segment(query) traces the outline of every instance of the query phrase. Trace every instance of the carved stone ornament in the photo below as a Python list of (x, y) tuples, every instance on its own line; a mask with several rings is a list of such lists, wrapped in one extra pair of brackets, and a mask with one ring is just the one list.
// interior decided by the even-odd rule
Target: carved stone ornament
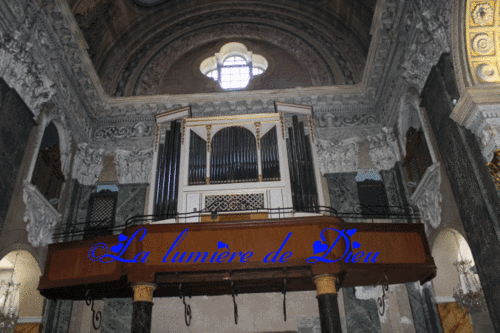
[(485, 3), (481, 3), (476, 5), (472, 11), (471, 15), (475, 23), (482, 26), (484, 25), (491, 24), (493, 19), (494, 10), (493, 9), (490, 4)]
[(21, 41), (21, 33), (16, 31), (10, 36), (3, 36), (0, 32), (0, 74), (10, 87), (15, 89), (33, 113), (37, 117), (40, 112), (42, 104), (50, 100), (56, 92), (54, 84), (44, 73), (42, 65), (36, 63), (30, 53), (32, 45)]
[(44, 246), (52, 242), (52, 236), (54, 228), (61, 221), (62, 216), (37, 189), (37, 187), (27, 181), (24, 181), (23, 186), (23, 200), (26, 206), (24, 221), (28, 223), (26, 228), (28, 235), (28, 240), (33, 247)]
[(103, 161), (102, 157), (105, 149), (94, 149), (88, 148), (87, 144), (83, 143), (83, 144), (78, 145), (78, 149), (74, 159), (73, 170), (73, 178), (78, 180), (80, 184), (85, 185), (94, 185), (97, 181), (103, 168)]
[(357, 170), (359, 159), (359, 146), (356, 138), (352, 138), (350, 139), (334, 142), (322, 140), (317, 140), (317, 151), (320, 171), (324, 174), (333, 173), (352, 172)]
[(422, 179), (410, 199), (412, 204), (417, 206), (425, 223), (426, 228), (427, 230), (427, 225), (431, 225), (433, 228), (437, 228), (441, 221), (441, 209), (440, 204), (442, 200), (442, 196), (440, 192), (441, 177), (440, 170), (440, 163), (436, 162), (427, 169)]
[(483, 2), (479, 2), (472, 0), (467, 0), (466, 11), (467, 9), (465, 36), (469, 67), (472, 78), (476, 84), (483, 83), (487, 83), (500, 82), (500, 78), (498, 65), (500, 58), (500, 44), (494, 41), (499, 32), (500, 34), (500, 27), (494, 14), (495, 10), (491, 3)]
[(401, 160), (400, 152), (396, 137), (392, 130), (388, 129), (387, 127), (383, 127), (382, 130), (383, 132), (378, 134), (375, 136), (368, 136), (369, 146), (370, 149), (369, 154), (377, 170), (388, 170), (392, 168), (396, 162)]
[(116, 163), (118, 180), (120, 184), (141, 183), (149, 183), (153, 154), (153, 148), (145, 150), (136, 153), (120, 149), (116, 150), (115, 159)]
[(472, 44), (474, 51), (483, 55), (487, 55), (493, 51), (494, 49), (494, 42), (492, 37), (485, 33), (480, 33), (475, 36), (472, 42)]
[(110, 139), (117, 139), (130, 138), (151, 136), (153, 126), (140, 122), (133, 126), (111, 126), (101, 127), (96, 129), (93, 134), (93, 139), (99, 141)]

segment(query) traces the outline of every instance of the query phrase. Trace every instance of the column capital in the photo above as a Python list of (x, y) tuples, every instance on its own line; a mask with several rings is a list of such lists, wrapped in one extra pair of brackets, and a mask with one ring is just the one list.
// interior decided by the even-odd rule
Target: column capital
[(139, 282), (132, 284), (132, 287), (134, 292), (133, 301), (135, 302), (144, 301), (148, 302), (152, 302), (153, 298), (153, 293), (156, 288), (156, 284), (147, 282)]
[(328, 274), (324, 274), (320, 275), (313, 276), (313, 280), (316, 285), (317, 291), (317, 296), (325, 294), (337, 294), (337, 290), (335, 284), (337, 279), (334, 275)]

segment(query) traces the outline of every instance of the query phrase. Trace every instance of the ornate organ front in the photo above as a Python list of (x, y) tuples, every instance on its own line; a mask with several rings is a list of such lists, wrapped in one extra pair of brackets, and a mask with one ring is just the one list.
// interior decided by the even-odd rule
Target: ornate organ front
[(201, 222), (210, 221), (268, 219), (313, 214), (319, 212), (318, 207), (324, 205), (324, 201), (314, 142), (311, 107), (284, 103), (275, 103), (276, 113), (193, 118), (189, 107), (183, 108), (157, 115), (157, 134), (153, 164), (157, 169), (152, 173), (148, 214), (155, 215), (158, 222)]

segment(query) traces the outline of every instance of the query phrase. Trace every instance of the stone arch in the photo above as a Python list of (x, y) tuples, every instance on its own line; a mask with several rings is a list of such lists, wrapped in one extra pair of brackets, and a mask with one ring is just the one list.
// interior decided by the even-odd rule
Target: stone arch
[(40, 322), (43, 312), (44, 298), (40, 294), (37, 288), (40, 277), (42, 273), (41, 264), (37, 254), (32, 247), (24, 243), (14, 243), (9, 246), (0, 252), (0, 271), (4, 266), (6, 271), (5, 277), (9, 279), (12, 273), (14, 283), (20, 283), (19, 292), (19, 317), (24, 318), (28, 317), (27, 321)]
[(38, 119), (39, 126), (36, 128), (37, 132), (36, 137), (36, 143), (30, 165), (26, 181), (31, 182), (35, 166), (43, 136), (49, 124), (52, 122), (57, 130), (59, 141), (59, 145), (61, 157), (61, 170), (66, 178), (68, 177), (70, 169), (71, 155), (71, 137), (70, 133), (67, 129), (63, 113), (50, 112), (56, 107), (52, 107), (49, 111), (44, 110), (40, 115)]
[(460, 260), (472, 260), (474, 266), (474, 260), (469, 245), (463, 236), (456, 230), (452, 228), (446, 228), (441, 231), (436, 238), (433, 245), (432, 253), (437, 269), (437, 275), (433, 282), (436, 298), (449, 298), (453, 297), (453, 288), (461, 284), (460, 276), (453, 263)]

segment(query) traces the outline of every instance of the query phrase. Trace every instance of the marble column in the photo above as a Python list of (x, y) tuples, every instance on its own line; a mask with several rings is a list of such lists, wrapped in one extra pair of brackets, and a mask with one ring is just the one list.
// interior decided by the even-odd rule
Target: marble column
[(141, 282), (133, 285), (132, 286), (134, 292), (133, 301), (133, 311), (131, 333), (150, 333), (151, 331), (152, 308), (153, 304), (152, 300), (153, 298), (153, 293), (157, 286), (153, 283)]
[(321, 329), (322, 333), (342, 333), (341, 326), (340, 314), (337, 300), (337, 292), (335, 284), (336, 280), (335, 276), (328, 274), (314, 276), (313, 280), (316, 285), (317, 291), (317, 295), (320, 317)]

